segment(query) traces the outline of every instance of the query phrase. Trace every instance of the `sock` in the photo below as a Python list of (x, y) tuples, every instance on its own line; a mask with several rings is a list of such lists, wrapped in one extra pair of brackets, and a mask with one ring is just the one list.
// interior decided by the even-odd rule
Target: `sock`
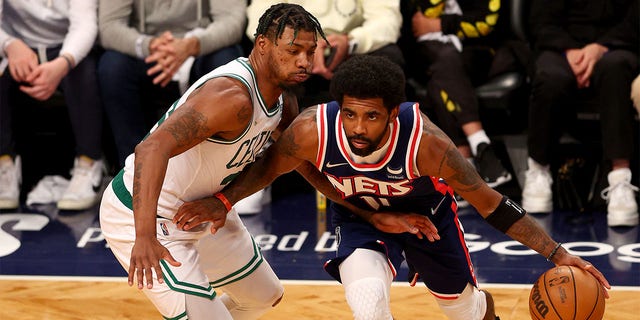
[(469, 143), (473, 156), (477, 155), (477, 146), (481, 143), (485, 143), (489, 144), (491, 143), (489, 138), (483, 129), (479, 131), (474, 133), (468, 136), (467, 139)]

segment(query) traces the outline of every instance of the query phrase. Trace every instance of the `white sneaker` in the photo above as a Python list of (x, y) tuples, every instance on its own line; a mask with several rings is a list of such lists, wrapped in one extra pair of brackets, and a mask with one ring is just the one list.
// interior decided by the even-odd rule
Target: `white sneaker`
[(21, 177), (21, 161), (19, 156), (18, 156), (12, 161), (4, 161), (0, 162), (0, 209), (16, 209), (19, 205), (19, 201)]
[(241, 200), (234, 205), (236, 212), (240, 215), (251, 215), (259, 213), (262, 209), (262, 206), (271, 202), (271, 198), (270, 187), (267, 187)]
[(634, 192), (638, 192), (638, 187), (634, 186), (630, 183), (632, 174), (629, 168), (612, 170), (608, 175), (609, 186), (601, 191), (601, 197), (607, 201), (607, 221), (609, 226), (634, 226), (638, 225), (638, 205), (636, 201)]
[(97, 199), (97, 192), (101, 186), (102, 180), (103, 162), (100, 160), (95, 160), (92, 165), (77, 157), (74, 162), (74, 167), (71, 172), (72, 176), (68, 187), (57, 204), (58, 209), (67, 210), (82, 210), (87, 209), (96, 203)]
[(549, 166), (543, 166), (534, 161), (533, 159), (529, 158), (528, 163), (529, 168), (526, 172), (524, 186), (522, 193), (522, 206), (527, 212), (534, 213), (550, 213), (553, 207), (552, 194), (552, 188), (551, 188), (553, 181), (549, 167)]

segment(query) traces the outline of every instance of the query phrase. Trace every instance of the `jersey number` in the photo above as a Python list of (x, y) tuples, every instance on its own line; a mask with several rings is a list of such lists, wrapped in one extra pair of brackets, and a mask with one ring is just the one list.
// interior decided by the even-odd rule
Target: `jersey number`
[(370, 196), (361, 196), (360, 198), (370, 206), (373, 210), (378, 211), (380, 207), (384, 206), (386, 207), (390, 207), (390, 204), (387, 198), (378, 198)]

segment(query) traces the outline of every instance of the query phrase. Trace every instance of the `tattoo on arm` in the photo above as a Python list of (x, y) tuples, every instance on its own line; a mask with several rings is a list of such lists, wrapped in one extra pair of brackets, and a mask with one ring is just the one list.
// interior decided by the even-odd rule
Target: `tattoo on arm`
[(528, 216), (524, 216), (511, 226), (507, 232), (507, 235), (516, 240), (533, 249), (543, 255), (555, 246), (555, 242), (544, 232), (539, 231), (539, 226)]
[(287, 156), (293, 156), (300, 150), (300, 146), (295, 143), (295, 134), (291, 131), (293, 130), (286, 130), (280, 138), (278, 142), (279, 143), (281, 143), (281, 147), (277, 150), (283, 151)]
[(142, 162), (138, 162), (134, 167), (134, 174), (132, 196), (132, 202), (133, 208), (137, 208), (140, 203), (139, 193), (140, 189), (141, 173), (143, 165), (143, 163)]
[[(437, 174), (441, 177), (448, 181), (454, 181), (458, 182), (458, 189), (461, 191), (473, 191), (479, 189), (482, 185), (483, 182), (478, 175), (473, 167), (464, 159), (448, 136), (425, 116), (423, 116), (423, 131), (428, 135), (433, 135), (438, 139), (444, 141), (449, 141), (445, 149), (439, 164)], [(454, 173), (452, 176), (445, 176), (445, 165), (451, 169)]]
[(208, 119), (201, 113), (192, 109), (188, 109), (173, 123), (167, 125), (164, 129), (172, 135), (180, 147), (181, 146), (187, 145), (192, 141), (196, 139), (201, 140), (207, 138), (208, 128), (206, 123)]

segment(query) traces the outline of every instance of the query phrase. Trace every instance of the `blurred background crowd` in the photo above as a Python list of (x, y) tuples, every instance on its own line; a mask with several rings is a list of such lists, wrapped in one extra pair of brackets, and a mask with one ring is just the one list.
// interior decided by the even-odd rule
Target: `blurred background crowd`
[[(329, 42), (318, 41), (311, 78), (296, 90), (300, 109), (332, 100), (328, 90), (333, 71), (353, 55), (381, 55), (405, 68), (407, 100), (419, 102), (421, 110), (443, 129), (489, 185), (522, 202), (526, 211), (545, 214), (558, 210), (599, 210), (606, 213), (609, 227), (638, 225), (637, 187), (640, 165), (638, 153), (640, 96), (638, 0), (294, 0), (288, 1), (250, 0), (0, 0), (0, 209), (12, 209), (42, 203), (55, 203), (60, 210), (86, 210), (98, 203), (105, 180), (118, 172), (139, 141), (191, 83), (215, 68), (250, 52), (258, 19), (270, 5), (280, 2), (298, 3), (319, 19)], [(257, 213), (272, 195), (313, 191), (294, 173), (282, 177), (269, 188), (241, 202), (240, 213)]]

